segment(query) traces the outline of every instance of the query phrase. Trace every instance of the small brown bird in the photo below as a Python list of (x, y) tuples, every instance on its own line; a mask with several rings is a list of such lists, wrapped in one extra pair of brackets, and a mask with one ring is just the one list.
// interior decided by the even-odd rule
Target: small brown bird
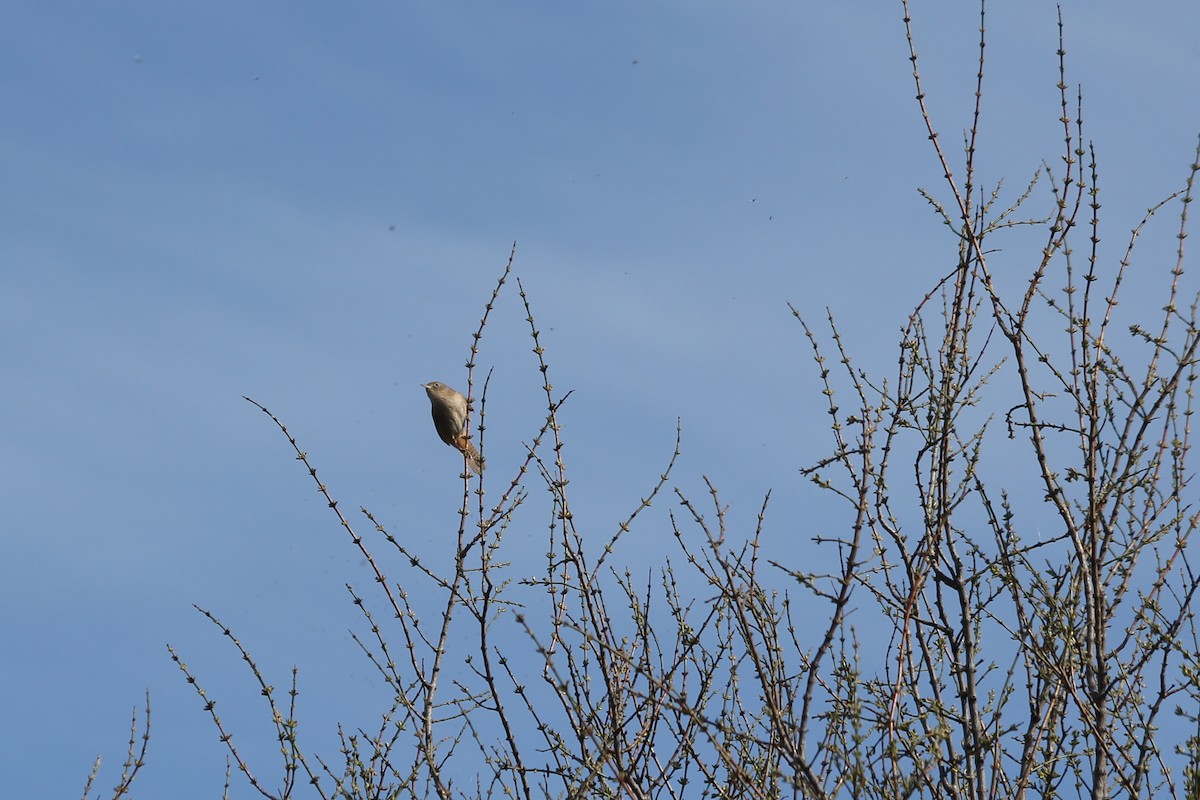
[(473, 472), (480, 474), (484, 468), (483, 458), (469, 440), (466, 430), (468, 405), (467, 400), (461, 393), (438, 381), (433, 381), (423, 385), (431, 403), (431, 411), (436, 431), (443, 442), (462, 452)]

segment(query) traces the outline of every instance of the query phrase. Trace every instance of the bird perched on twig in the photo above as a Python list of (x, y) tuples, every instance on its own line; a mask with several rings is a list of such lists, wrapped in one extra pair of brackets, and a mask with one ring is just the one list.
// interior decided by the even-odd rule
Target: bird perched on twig
[(431, 411), (436, 431), (444, 443), (457, 449), (463, 454), (473, 472), (480, 474), (484, 468), (483, 458), (469, 440), (466, 428), (468, 405), (466, 397), (452, 388), (438, 381), (433, 381), (422, 385), (431, 401)]

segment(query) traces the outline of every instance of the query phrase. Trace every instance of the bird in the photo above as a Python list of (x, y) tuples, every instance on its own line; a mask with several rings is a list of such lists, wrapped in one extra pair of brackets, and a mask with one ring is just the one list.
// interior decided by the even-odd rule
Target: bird
[(454, 389), (438, 381), (432, 381), (422, 385), (431, 403), (431, 412), (436, 431), (444, 443), (461, 451), (474, 474), (481, 474), (484, 468), (484, 460), (476, 448), (470, 442), (466, 429), (468, 406), (466, 397)]

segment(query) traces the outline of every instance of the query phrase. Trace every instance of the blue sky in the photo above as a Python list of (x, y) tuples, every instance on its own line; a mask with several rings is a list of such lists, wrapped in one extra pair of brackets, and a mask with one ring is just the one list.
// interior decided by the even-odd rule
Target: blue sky
[[(685, 433), (676, 484), (697, 496), (708, 474), (747, 527), (771, 488), (779, 557), (804, 559), (822, 522), (822, 500), (797, 473), (827, 447), (809, 349), (785, 302), (819, 323), (828, 305), (864, 367), (893, 365), (896, 332), (926, 287), (952, 264), (954, 247), (915, 189), (942, 187), (914, 101), (899, 3), (695, 3), (231, 3), (67, 2), (12, 6), (0, 28), (0, 360), (5, 374), (0, 441), (3, 759), (12, 796), (77, 797), (95, 755), (104, 755), (101, 789), (116, 781), (131, 709), (151, 690), (155, 724), (142, 795), (218, 797), (225, 763), (214, 731), (164, 649), (174, 644), (229, 708), (258, 701), (234, 653), (190, 607), (200, 603), (231, 624), (279, 684), (299, 664), (313, 736), (329, 744), (334, 724), (366, 708), (376, 679), (345, 633), (358, 622), (342, 584), (370, 579), (271, 423), (240, 398), (248, 394), (282, 416), (348, 510), (365, 505), (437, 559), (456, 516), (458, 462), (434, 436), (421, 383), (435, 378), (462, 388), (469, 337), (510, 252), (535, 308), (556, 387), (575, 390), (564, 417), (577, 515), (606, 533), (637, 504), (669, 458), (679, 417)], [(1182, 185), (1200, 127), (1200, 8), (1184, 0), (1144, 5), (1066, 0), (1068, 81), (1084, 84), (1087, 131), (1098, 147), (1112, 257), (1146, 207)], [(981, 175), (1019, 188), (1059, 151), (1055, 12), (1049, 3), (1017, 2), (991, 6)], [(533, 358), (514, 284), (508, 286), (489, 325), (479, 363), (495, 370), (489, 406), (488, 471), (507, 476), (542, 417)], [(917, 1), (913, 6), (930, 106), (951, 150), (969, 121), (978, 17), (970, 3)], [(654, 509), (638, 545), (616, 556), (637, 563), (671, 548), (662, 508)], [(516, 554), (544, 550), (542, 518), (534, 514), (510, 540)], [(244, 715), (244, 743), (267, 734), (258, 708)], [(1154, 246), (1175, 247), (1165, 222)]]

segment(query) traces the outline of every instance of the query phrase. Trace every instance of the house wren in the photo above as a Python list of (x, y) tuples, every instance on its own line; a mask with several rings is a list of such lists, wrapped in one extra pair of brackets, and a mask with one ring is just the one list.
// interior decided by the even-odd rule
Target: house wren
[(466, 430), (468, 404), (466, 399), (461, 393), (438, 381), (433, 381), (423, 385), (431, 403), (431, 411), (436, 431), (443, 442), (463, 453), (472, 471), (479, 475), (484, 469), (483, 458), (469, 440)]

